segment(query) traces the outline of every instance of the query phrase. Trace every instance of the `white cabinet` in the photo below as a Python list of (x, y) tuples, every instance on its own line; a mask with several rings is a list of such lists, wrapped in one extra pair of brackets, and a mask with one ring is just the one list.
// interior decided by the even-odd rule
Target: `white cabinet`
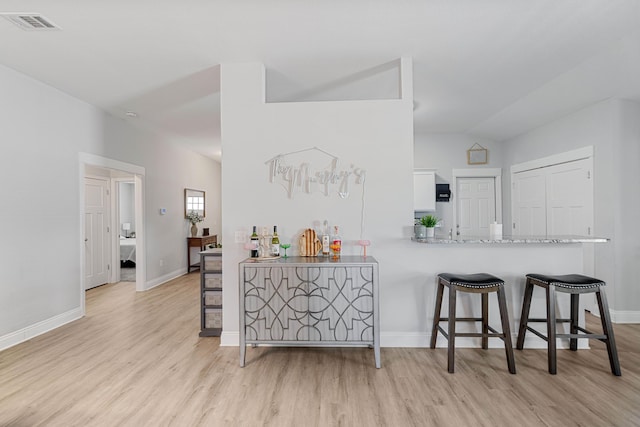
[(414, 182), (414, 211), (422, 212), (429, 211), (436, 211), (435, 196), (435, 171), (427, 170), (414, 170), (413, 176)]

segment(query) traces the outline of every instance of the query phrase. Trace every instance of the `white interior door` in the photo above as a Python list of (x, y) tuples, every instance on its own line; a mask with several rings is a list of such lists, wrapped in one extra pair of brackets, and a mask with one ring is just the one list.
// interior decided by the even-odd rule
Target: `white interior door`
[(462, 236), (468, 236), (489, 237), (489, 224), (496, 221), (496, 207), (495, 178), (491, 177), (479, 177), (475, 178), (457, 178), (457, 213), (456, 234)]
[(107, 179), (91, 178), (86, 177), (85, 182), (85, 279), (86, 290), (108, 282), (109, 264), (110, 253), (109, 248), (109, 228), (108, 224), (109, 204), (109, 183)]
[(517, 173), (512, 175), (512, 184), (513, 222), (512, 226), (514, 235), (527, 236), (543, 236), (547, 234), (546, 225), (547, 220), (546, 207), (546, 176), (544, 168)]

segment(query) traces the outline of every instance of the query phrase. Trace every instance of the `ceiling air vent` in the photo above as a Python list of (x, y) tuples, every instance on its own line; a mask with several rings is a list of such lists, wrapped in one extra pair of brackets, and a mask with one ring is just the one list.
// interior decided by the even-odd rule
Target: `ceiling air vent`
[(39, 14), (29, 13), (2, 13), (0, 15), (10, 21), (24, 30), (34, 30), (38, 31), (47, 30), (59, 30), (60, 28), (46, 18)]

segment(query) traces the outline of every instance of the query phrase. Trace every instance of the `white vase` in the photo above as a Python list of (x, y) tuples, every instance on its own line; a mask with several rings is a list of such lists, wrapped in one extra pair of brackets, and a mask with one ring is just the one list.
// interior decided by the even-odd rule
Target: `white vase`
[(198, 229), (196, 224), (192, 224), (191, 229), (191, 235), (192, 237), (196, 237), (198, 232)]
[(433, 227), (426, 227), (426, 237), (429, 238), (434, 238), (435, 234), (435, 228)]

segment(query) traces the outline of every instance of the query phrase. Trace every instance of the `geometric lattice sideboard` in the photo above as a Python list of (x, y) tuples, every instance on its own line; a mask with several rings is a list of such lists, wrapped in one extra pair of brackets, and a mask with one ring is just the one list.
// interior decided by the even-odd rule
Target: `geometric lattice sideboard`
[(240, 310), (240, 365), (244, 367), (246, 346), (264, 344), (287, 346), (368, 346), (373, 348), (376, 368), (380, 366), (379, 323), (379, 292), (378, 263), (373, 257), (343, 256), (338, 259), (319, 257), (291, 257), (259, 262), (250, 258), (239, 264)]

